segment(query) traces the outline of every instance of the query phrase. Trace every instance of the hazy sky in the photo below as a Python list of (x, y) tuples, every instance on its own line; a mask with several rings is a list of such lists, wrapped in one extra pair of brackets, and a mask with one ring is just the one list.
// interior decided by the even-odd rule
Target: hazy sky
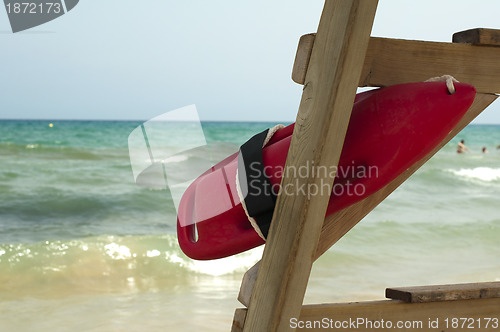
[[(137, 119), (146, 120), (165, 112), (195, 103), (202, 120), (253, 121), (294, 121), (301, 94), (301, 87), (291, 81), (290, 76), (298, 39), (303, 34), (316, 31), (324, 0), (262, 0), (188, 1), (151, 0), (143, 1), (117, 0), (82, 0), (73, 10), (56, 20), (23, 32), (12, 34), (5, 9), (0, 9), (0, 59), (1, 89), (0, 118), (34, 119)], [(500, 0), (380, 0), (372, 34), (376, 36), (436, 41), (450, 41), (454, 32), (477, 27), (500, 28)], [(475, 123), (500, 123), (500, 106), (493, 104)]]

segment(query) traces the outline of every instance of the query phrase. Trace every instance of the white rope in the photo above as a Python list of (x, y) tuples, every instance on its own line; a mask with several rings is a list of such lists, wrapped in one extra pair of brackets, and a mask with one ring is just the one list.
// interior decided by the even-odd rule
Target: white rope
[(444, 75), (439, 77), (434, 77), (427, 80), (424, 82), (446, 82), (446, 85), (450, 94), (454, 94), (456, 91), (453, 83), (458, 83), (460, 82), (453, 77), (454, 76), (448, 75)]

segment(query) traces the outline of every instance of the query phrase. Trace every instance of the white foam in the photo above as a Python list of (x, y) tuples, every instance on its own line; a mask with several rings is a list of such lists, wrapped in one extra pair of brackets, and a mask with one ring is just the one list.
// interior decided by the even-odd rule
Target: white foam
[(244, 272), (254, 265), (262, 256), (263, 248), (260, 247), (255, 249), (236, 255), (221, 259), (206, 261), (191, 261), (187, 268), (198, 273), (214, 276), (219, 276), (226, 275), (238, 272)]
[(471, 179), (479, 180), (487, 182), (491, 182), (496, 180), (500, 180), (500, 169), (496, 169), (485, 167), (476, 167), (478, 168), (471, 169), (449, 170), (453, 173), (459, 176)]
[(153, 249), (155, 250), (148, 250), (146, 254), (147, 257), (155, 257), (160, 256), (161, 252), (159, 250)]
[(126, 246), (115, 243), (111, 243), (104, 246), (105, 251), (107, 255), (116, 260), (121, 260), (129, 258), (133, 257), (132, 256), (130, 249)]

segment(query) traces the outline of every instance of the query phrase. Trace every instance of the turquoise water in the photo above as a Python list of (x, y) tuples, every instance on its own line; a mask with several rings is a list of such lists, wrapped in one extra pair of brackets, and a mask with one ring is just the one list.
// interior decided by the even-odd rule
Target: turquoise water
[[(175, 236), (176, 216), (169, 192), (142, 188), (135, 185), (128, 154), (127, 137), (141, 122), (85, 121), (0, 121), (0, 331), (50, 330), (55, 331), (81, 330), (94, 331), (212, 331), (229, 330), (234, 309), (240, 306), (236, 300), (242, 274), (260, 258), (262, 248), (227, 259), (210, 262), (195, 262), (184, 256), (178, 247)], [(500, 222), (498, 200), (500, 191), (500, 126), (477, 126), (468, 127), (317, 262), (314, 267), (306, 297), (308, 303), (372, 299), (382, 299), (385, 287), (413, 285), (500, 280)], [(204, 123), (204, 131), (208, 142), (221, 143), (219, 154), (230, 153), (255, 133), (274, 125), (269, 123)], [(471, 153), (457, 155), (455, 151), (459, 139), (465, 139)], [(483, 146), (488, 148), (489, 154), (480, 153)]]

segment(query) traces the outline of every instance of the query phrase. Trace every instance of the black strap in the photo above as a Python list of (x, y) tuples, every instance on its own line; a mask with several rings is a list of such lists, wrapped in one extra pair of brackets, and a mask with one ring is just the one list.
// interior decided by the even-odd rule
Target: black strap
[(263, 145), (269, 129), (254, 136), (240, 147), (238, 166), (238, 178), (246, 207), (249, 216), (255, 219), (262, 234), (267, 238), (275, 206), (276, 198), (272, 191), (272, 187), (270, 181), (265, 174), (262, 153)]

